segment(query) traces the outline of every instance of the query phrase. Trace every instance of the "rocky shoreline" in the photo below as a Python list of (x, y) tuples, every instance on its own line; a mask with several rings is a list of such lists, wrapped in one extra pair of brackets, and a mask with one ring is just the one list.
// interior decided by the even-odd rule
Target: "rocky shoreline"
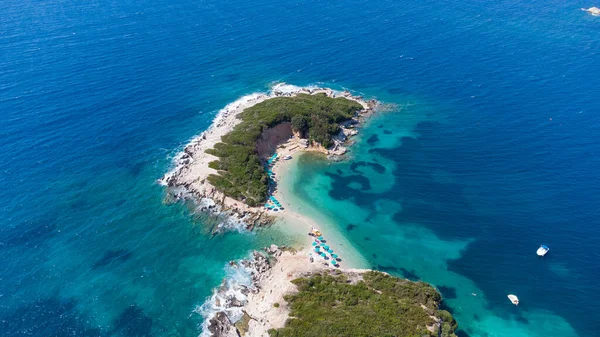
[[(291, 97), (301, 94), (313, 95), (323, 93), (330, 97), (344, 97), (362, 104), (363, 109), (350, 120), (342, 124), (340, 133), (334, 139), (334, 145), (327, 149), (317, 144), (307, 144), (302, 147), (301, 151), (315, 151), (323, 153), (333, 160), (341, 160), (351, 142), (349, 138), (357, 134), (356, 127), (374, 112), (380, 103), (374, 100), (365, 100), (359, 96), (353, 96), (349, 91), (339, 92), (329, 88), (311, 87), (299, 87), (283, 84), (278, 84), (273, 87), (269, 93), (254, 94), (243, 97), (228, 105), (218, 113), (210, 127), (198, 136), (192, 139), (174, 159), (174, 168), (158, 180), (159, 184), (168, 187), (165, 202), (169, 203), (188, 200), (194, 202), (199, 211), (218, 216), (223, 215), (234, 220), (237, 225), (242, 224), (246, 229), (251, 230), (257, 226), (262, 226), (272, 223), (274, 218), (263, 209), (259, 207), (251, 207), (240, 201), (227, 197), (208, 182), (207, 176), (218, 172), (208, 167), (209, 163), (217, 158), (205, 152), (216, 144), (240, 122), (238, 115), (247, 108), (275, 97)], [(298, 139), (299, 143), (305, 140)], [(224, 223), (221, 227), (228, 225)]]
[[(334, 268), (326, 263), (322, 263), (309, 261), (309, 250), (297, 252), (272, 245), (263, 252), (253, 252), (249, 259), (236, 262), (230, 262), (230, 267), (241, 270), (247, 277), (247, 284), (241, 284), (237, 282), (232, 283), (230, 279), (225, 279), (220, 287), (216, 289), (212, 297), (203, 305), (204, 309), (201, 313), (205, 319), (200, 337), (268, 337), (270, 330), (284, 328), (290, 312), (285, 296), (299, 292), (297, 286), (290, 281), (300, 278), (312, 277), (316, 274), (337, 276), (344, 275), (347, 283), (355, 284), (364, 279), (365, 274), (373, 271), (365, 269), (354, 269)], [(432, 333), (442, 331), (442, 321), (435, 311), (420, 304), (432, 320), (426, 328)]]
[(240, 336), (245, 333), (244, 329), (239, 325), (249, 319), (249, 315), (244, 309), (248, 302), (248, 296), (251, 294), (258, 294), (261, 290), (262, 281), (272, 268), (277, 258), (282, 255), (283, 251), (277, 245), (271, 245), (271, 247), (265, 249), (265, 253), (254, 251), (251, 258), (237, 262), (231, 261), (230, 266), (234, 268), (241, 268), (249, 277), (249, 284), (231, 283), (225, 279), (209, 301), (212, 308), (218, 308), (220, 311), (210, 312), (204, 317), (207, 319), (202, 336), (225, 337), (231, 337)]

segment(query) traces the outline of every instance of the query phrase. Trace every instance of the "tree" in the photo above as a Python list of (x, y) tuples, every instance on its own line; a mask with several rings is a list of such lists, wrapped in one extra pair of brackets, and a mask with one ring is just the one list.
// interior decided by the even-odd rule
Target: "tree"
[(291, 122), (293, 131), (303, 134), (305, 133), (308, 127), (308, 119), (306, 116), (298, 114), (292, 117)]

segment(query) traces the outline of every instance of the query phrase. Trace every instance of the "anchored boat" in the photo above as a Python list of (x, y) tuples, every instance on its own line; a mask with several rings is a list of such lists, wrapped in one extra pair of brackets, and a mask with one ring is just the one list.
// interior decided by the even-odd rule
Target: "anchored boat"
[(548, 246), (544, 245), (541, 245), (536, 252), (538, 256), (542, 256), (542, 257), (546, 255), (549, 250), (550, 250)]
[(519, 304), (519, 300), (517, 296), (512, 294), (509, 294), (508, 297), (511, 302), (515, 305), (518, 305)]

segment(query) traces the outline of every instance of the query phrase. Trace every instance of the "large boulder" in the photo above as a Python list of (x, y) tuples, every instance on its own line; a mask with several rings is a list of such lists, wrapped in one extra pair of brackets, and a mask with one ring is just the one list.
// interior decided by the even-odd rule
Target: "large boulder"
[(208, 330), (210, 331), (212, 337), (233, 337), (238, 335), (235, 328), (232, 324), (225, 312), (220, 311), (216, 314), (209, 322)]

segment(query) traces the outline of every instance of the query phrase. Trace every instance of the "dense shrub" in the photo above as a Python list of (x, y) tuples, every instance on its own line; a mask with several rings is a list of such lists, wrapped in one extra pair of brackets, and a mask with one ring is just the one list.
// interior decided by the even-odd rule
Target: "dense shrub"
[(265, 201), (268, 193), (268, 178), (256, 151), (256, 142), (260, 137), (262, 132), (283, 122), (291, 122), (293, 129), (309, 136), (310, 140), (327, 147), (332, 146), (332, 136), (339, 132), (339, 123), (350, 119), (362, 106), (356, 102), (343, 98), (331, 98), (323, 94), (312, 95), (302, 94), (294, 97), (278, 97), (267, 100), (243, 111), (239, 116), (242, 120), (231, 132), (221, 138), (221, 142), (205, 152), (220, 158), (208, 165), (218, 171), (218, 175), (212, 175), (208, 177), (209, 182), (226, 195), (245, 202), (251, 206), (256, 206)]
[(453, 332), (455, 328), (450, 321), (452, 316), (447, 312), (437, 311), (441, 295), (431, 286), (422, 282), (413, 282), (397, 278), (378, 272), (369, 272), (363, 275), (363, 280), (354, 284), (348, 283), (346, 276), (316, 275), (309, 278), (301, 278), (293, 281), (298, 287), (299, 292), (285, 297), (290, 309), (290, 317), (283, 328), (269, 330), (270, 336), (286, 337), (291, 336), (409, 336), (438, 336), (435, 332), (427, 331), (427, 326), (435, 323), (431, 316), (441, 312), (444, 317), (442, 332), (449, 336), (454, 336)]
[(306, 116), (302, 115), (296, 115), (292, 117), (291, 122), (293, 131), (302, 133), (303, 135), (308, 129), (309, 124), (309, 120)]

